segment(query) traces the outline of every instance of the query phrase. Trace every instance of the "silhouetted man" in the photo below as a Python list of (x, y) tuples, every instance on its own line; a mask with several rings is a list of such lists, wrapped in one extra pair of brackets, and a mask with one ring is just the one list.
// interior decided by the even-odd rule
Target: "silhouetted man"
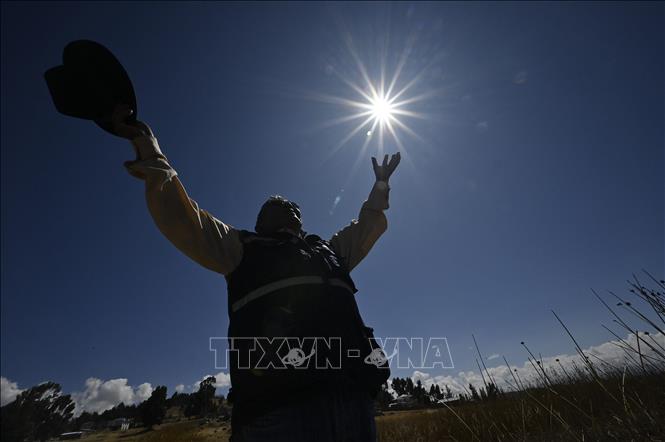
[[(303, 231), (300, 210), (297, 204), (277, 196), (269, 198), (259, 211), (254, 232), (236, 229), (201, 209), (187, 194), (175, 171), (161, 151), (149, 126), (139, 121), (134, 124), (123, 123), (132, 112), (127, 107), (118, 107), (114, 115), (114, 130), (121, 136), (131, 140), (138, 159), (124, 163), (131, 174), (145, 181), (148, 208), (160, 231), (181, 251), (201, 265), (225, 276), (228, 289), (230, 368), (232, 388), (230, 394), (233, 404), (232, 441), (370, 441), (376, 439), (373, 397), (389, 375), (388, 365), (373, 339), (372, 330), (363, 324), (354, 296), (356, 290), (349, 273), (367, 254), (388, 225), (383, 210), (388, 208), (389, 178), (399, 163), (401, 155), (385, 156), (381, 165), (372, 157), (376, 181), (358, 217), (327, 241)], [(330, 359), (322, 362), (319, 352), (325, 351)]]

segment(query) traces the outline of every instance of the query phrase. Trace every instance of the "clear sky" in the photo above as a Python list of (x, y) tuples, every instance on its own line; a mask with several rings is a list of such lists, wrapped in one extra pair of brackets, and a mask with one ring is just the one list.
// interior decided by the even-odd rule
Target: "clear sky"
[(419, 138), (397, 128), (402, 148), (388, 135), (384, 141), (385, 152), (402, 151), (404, 159), (392, 179), (388, 230), (353, 274), (364, 319), (382, 336), (447, 336), (456, 371), (475, 369), (472, 333), (485, 353), (505, 354), (511, 361), (524, 361), (523, 340), (543, 356), (573, 351), (549, 310), (556, 310), (584, 346), (600, 344), (610, 337), (599, 325), (611, 322), (589, 290), (624, 292), (631, 274), (644, 268), (661, 277), (664, 272), (664, 7), (662, 3), (413, 3), (318, 4), (314, 3), (2, 3), (2, 361), (1, 374), (23, 388), (48, 379), (61, 383), (66, 391), (83, 390), (86, 378), (126, 378), (133, 384), (188, 385), (215, 371), (207, 338), (227, 334), (226, 287), (224, 278), (193, 263), (161, 236), (147, 211), (142, 183), (129, 175), (121, 164), (134, 156), (128, 141), (110, 136), (91, 123), (57, 114), (43, 78), (44, 70), (61, 63), (62, 48), (73, 39), (93, 39), (109, 47), (121, 61), (133, 80), (139, 103), (138, 116), (151, 127), (192, 198), (218, 218), (239, 228), (252, 228), (260, 206), (268, 195), (279, 193), (301, 204), (305, 230), (328, 237), (355, 217), (374, 180), (369, 157), (378, 153), (378, 135), (369, 140), (364, 128), (335, 149), (359, 120), (327, 124), (356, 111), (320, 96), (362, 99), (344, 80), (365, 86), (350, 49), (354, 48), (373, 82), (379, 82), (382, 62), (390, 79), (403, 53), (407, 55), (396, 89), (416, 80), (403, 96), (414, 100), (403, 106), (421, 117), (399, 116)]

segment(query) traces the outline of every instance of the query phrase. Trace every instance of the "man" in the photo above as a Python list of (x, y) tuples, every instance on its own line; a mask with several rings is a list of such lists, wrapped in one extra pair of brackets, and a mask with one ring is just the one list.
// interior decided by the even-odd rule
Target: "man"
[[(388, 225), (383, 210), (388, 208), (389, 179), (400, 161), (400, 153), (385, 157), (381, 166), (372, 158), (376, 182), (357, 219), (326, 241), (303, 231), (300, 210), (296, 204), (278, 196), (271, 197), (260, 210), (254, 232), (235, 229), (201, 209), (187, 194), (175, 171), (161, 151), (149, 126), (142, 122), (127, 123), (131, 108), (118, 106), (112, 122), (116, 133), (132, 141), (138, 159), (124, 163), (132, 175), (145, 181), (148, 208), (160, 231), (180, 250), (199, 264), (225, 276), (228, 288), (229, 326), (233, 410), (232, 441), (370, 441), (376, 439), (372, 396), (389, 376), (386, 359), (376, 358), (377, 347), (370, 329), (363, 324), (354, 297), (356, 290), (349, 273), (367, 254)], [(332, 359), (321, 364), (320, 349), (327, 350)]]

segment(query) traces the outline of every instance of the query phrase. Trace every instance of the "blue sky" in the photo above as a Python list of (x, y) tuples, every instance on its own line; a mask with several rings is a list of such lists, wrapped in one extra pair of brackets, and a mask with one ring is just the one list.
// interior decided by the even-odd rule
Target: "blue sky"
[[(416, 37), (398, 82), (400, 88), (421, 73), (404, 97), (422, 97), (407, 106), (427, 118), (401, 118), (420, 138), (399, 132), (405, 158), (392, 179), (388, 230), (353, 274), (363, 315), (379, 336), (447, 336), (455, 367), (444, 375), (475, 368), (472, 332), (486, 355), (497, 352), (516, 362), (526, 359), (520, 340), (545, 356), (573, 351), (549, 310), (555, 309), (585, 346), (601, 344), (610, 337), (599, 325), (611, 322), (589, 290), (624, 292), (631, 274), (643, 269), (664, 276), (664, 7), (658, 3), (365, 4), (89, 3), (2, 3), (2, 375), (23, 388), (51, 378), (69, 391), (83, 390), (85, 378), (127, 378), (131, 385), (188, 385), (215, 371), (207, 338), (227, 334), (226, 287), (223, 277), (196, 265), (173, 247), (156, 229), (145, 205), (143, 186), (121, 166), (134, 156), (129, 142), (110, 136), (91, 123), (57, 114), (43, 79), (44, 70), (61, 63), (62, 48), (71, 40), (92, 38), (115, 52), (132, 78), (139, 102), (138, 117), (149, 123), (192, 198), (218, 218), (239, 228), (253, 228), (257, 212), (268, 195), (279, 193), (301, 204), (305, 229), (328, 237), (355, 217), (374, 180), (369, 156), (378, 154), (376, 139), (362, 152), (367, 130), (361, 130), (336, 152), (333, 148), (355, 127), (351, 122), (327, 127), (325, 123), (352, 113), (350, 108), (316, 99), (317, 93), (358, 100), (359, 96), (341, 78), (363, 83), (344, 38), (350, 37), (373, 82), (378, 81), (382, 58), (390, 77), (410, 38)], [(387, 136), (384, 151), (395, 152), (398, 144)]]

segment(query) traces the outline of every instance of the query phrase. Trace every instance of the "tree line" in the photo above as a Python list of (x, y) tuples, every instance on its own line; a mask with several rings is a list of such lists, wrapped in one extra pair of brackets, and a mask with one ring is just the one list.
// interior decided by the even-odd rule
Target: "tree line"
[(70, 395), (63, 395), (59, 384), (52, 382), (43, 383), (21, 392), (14, 401), (0, 408), (1, 429), (0, 438), (4, 442), (44, 441), (68, 431), (78, 431), (85, 424), (99, 427), (111, 421), (121, 418), (127, 419), (151, 429), (165, 420), (167, 408), (178, 407), (186, 417), (200, 417), (223, 412), (222, 400), (215, 400), (216, 379), (211, 376), (200, 382), (198, 391), (190, 394), (176, 392), (167, 399), (167, 386), (157, 386), (148, 399), (139, 404), (127, 405), (123, 403), (101, 413), (85, 411), (74, 418), (75, 404)]
[[(122, 403), (101, 413), (85, 411), (74, 418), (75, 404), (70, 395), (63, 395), (59, 384), (51, 382), (43, 383), (21, 392), (14, 401), (1, 408), (1, 441), (7, 442), (44, 441), (68, 431), (78, 431), (85, 425), (99, 428), (116, 419), (123, 418), (151, 429), (155, 425), (161, 424), (165, 419), (167, 409), (176, 407), (186, 417), (202, 417), (214, 414), (229, 414), (221, 400), (215, 400), (216, 379), (211, 376), (200, 382), (198, 391), (190, 394), (176, 392), (167, 399), (167, 386), (157, 386), (148, 399), (139, 404), (126, 405)], [(413, 405), (426, 407), (438, 404), (442, 401), (478, 401), (494, 399), (503, 393), (494, 383), (488, 383), (485, 387), (477, 388), (470, 384), (464, 393), (454, 394), (446, 384), (442, 389), (437, 383), (432, 385), (427, 390), (419, 379), (414, 383), (412, 378), (392, 378), (390, 385), (397, 396), (407, 395), (411, 397)], [(385, 383), (377, 395), (376, 401), (379, 408), (386, 409), (395, 398)]]

